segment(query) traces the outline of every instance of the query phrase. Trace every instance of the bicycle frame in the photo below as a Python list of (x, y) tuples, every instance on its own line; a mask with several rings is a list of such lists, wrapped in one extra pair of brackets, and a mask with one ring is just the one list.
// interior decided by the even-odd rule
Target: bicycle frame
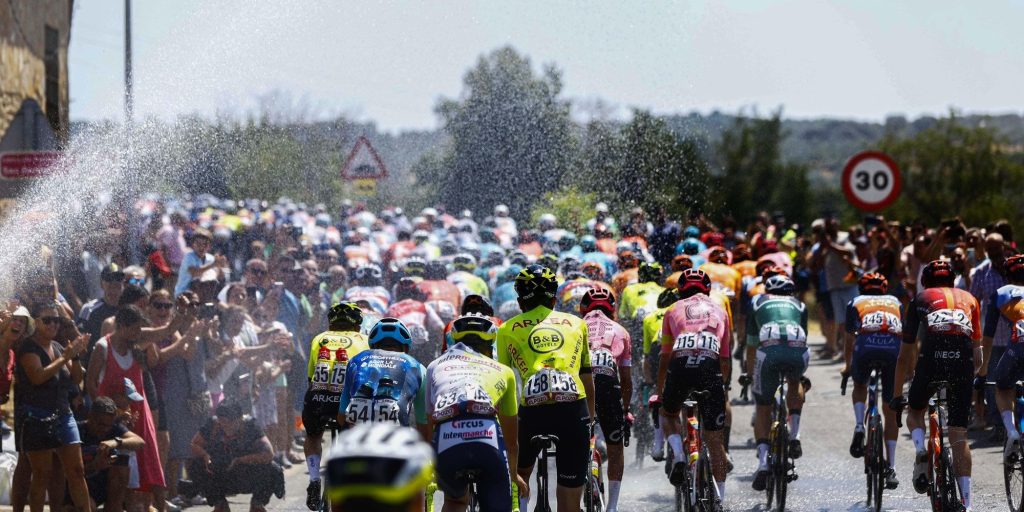
[(686, 420), (685, 424), (686, 434), (684, 447), (686, 451), (686, 459), (688, 463), (690, 475), (689, 481), (690, 487), (687, 491), (687, 498), (691, 504), (697, 503), (697, 464), (703, 444), (698, 413), (698, 402), (691, 400), (684, 401), (684, 409), (686, 413)]
[(540, 450), (537, 461), (538, 466), (536, 479), (537, 483), (536, 492), (533, 493), (537, 501), (533, 512), (552, 512), (550, 504), (548, 500), (549, 483), (548, 470), (548, 462), (550, 458), (555, 456), (558, 439), (554, 436), (535, 436), (530, 440), (535, 446), (539, 446)]

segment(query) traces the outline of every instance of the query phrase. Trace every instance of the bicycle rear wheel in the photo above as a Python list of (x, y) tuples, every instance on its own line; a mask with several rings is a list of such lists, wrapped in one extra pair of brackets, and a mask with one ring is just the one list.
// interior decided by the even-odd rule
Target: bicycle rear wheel
[(771, 477), (775, 479), (776, 508), (779, 512), (783, 512), (785, 509), (787, 494), (789, 466), (789, 457), (788, 453), (789, 439), (788, 427), (785, 424), (781, 423), (777, 426), (778, 432), (775, 437), (776, 449), (776, 456), (772, 466), (772, 473)]
[(1008, 505), (1011, 512), (1024, 512), (1024, 461), (1019, 449), (1015, 456), (1008, 464), (1004, 462), (1004, 480)]
[(936, 473), (941, 475), (939, 488), (941, 493), (941, 502), (942, 510), (947, 511), (957, 511), (962, 504), (959, 493), (959, 487), (954, 474), (951, 458), (949, 450), (944, 448), (940, 456), (940, 462), (941, 466)]
[(702, 446), (698, 461), (696, 486), (697, 490), (697, 510), (700, 512), (718, 512), (722, 509), (718, 496), (712, 469), (712, 462), (706, 446)]
[(774, 441), (769, 445), (768, 460), (768, 469), (769, 473), (766, 479), (766, 492), (767, 498), (766, 509), (771, 510), (775, 496), (775, 488), (774, 461), (776, 458), (776, 445)]
[(873, 506), (874, 512), (881, 512), (882, 498), (883, 491), (885, 484), (885, 471), (887, 466), (883, 448), (883, 433), (881, 424), (877, 417), (872, 419), (872, 427), (870, 428), (871, 440), (871, 463), (868, 477), (871, 482), (869, 485), (873, 488), (874, 494), (869, 502), (869, 506)]

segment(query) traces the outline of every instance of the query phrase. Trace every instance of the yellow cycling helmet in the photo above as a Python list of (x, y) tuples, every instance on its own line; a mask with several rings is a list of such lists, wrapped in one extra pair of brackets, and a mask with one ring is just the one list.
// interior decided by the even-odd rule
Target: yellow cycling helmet
[(366, 498), (383, 503), (394, 505), (405, 503), (422, 493), (433, 477), (434, 453), (432, 447), (421, 439), (417, 431), (408, 427), (383, 423), (365, 423), (343, 432), (329, 450), (326, 465), (326, 486), (328, 498), (333, 502), (339, 503), (351, 498)]

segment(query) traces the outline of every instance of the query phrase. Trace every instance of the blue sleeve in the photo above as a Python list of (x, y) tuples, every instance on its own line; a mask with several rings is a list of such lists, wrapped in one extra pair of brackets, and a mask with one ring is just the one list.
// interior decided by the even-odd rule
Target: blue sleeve
[(994, 293), (989, 299), (985, 310), (983, 335), (987, 337), (994, 337), (1000, 318), (1000, 313), (997, 304), (997, 293)]
[(422, 364), (417, 362), (418, 382), (417, 391), (413, 402), (417, 423), (423, 425), (427, 423), (425, 391), (426, 389), (426, 383), (424, 382), (426, 375), (426, 371)]
[(345, 380), (341, 395), (339, 399), (339, 414), (344, 414), (350, 401), (352, 395), (354, 394), (355, 386), (361, 366), (362, 353), (357, 355), (350, 360), (346, 370)]
[(860, 327), (860, 323), (861, 319), (858, 311), (854, 306), (852, 301), (846, 305), (846, 322), (845, 328), (848, 333), (855, 334)]

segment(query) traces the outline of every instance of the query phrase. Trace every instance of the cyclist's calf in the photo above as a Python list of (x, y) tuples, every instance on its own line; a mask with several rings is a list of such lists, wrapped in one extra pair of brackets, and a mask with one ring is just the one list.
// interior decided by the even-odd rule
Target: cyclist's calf
[(948, 430), (949, 441), (952, 452), (954, 471), (958, 477), (967, 476), (971, 476), (972, 468), (972, 461), (970, 449), (967, 439), (966, 428), (962, 427), (954, 427), (950, 426)]

